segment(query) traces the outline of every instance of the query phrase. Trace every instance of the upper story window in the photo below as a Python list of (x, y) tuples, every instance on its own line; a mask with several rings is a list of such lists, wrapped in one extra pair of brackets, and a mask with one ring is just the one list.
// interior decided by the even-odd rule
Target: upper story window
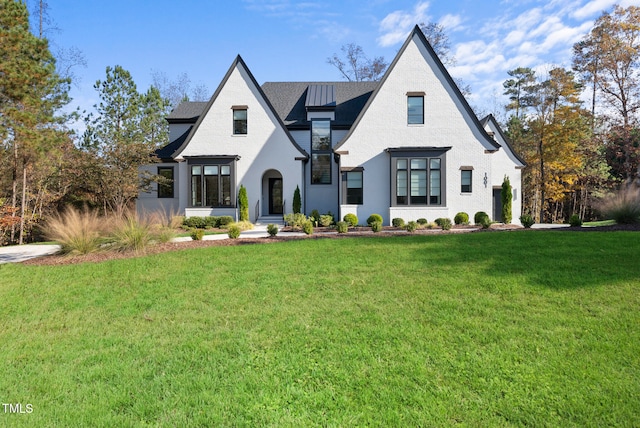
[(311, 127), (311, 184), (331, 184), (331, 159), (332, 155), (331, 148), (331, 129), (329, 120), (313, 120)]
[(247, 134), (247, 106), (233, 106), (233, 135), (243, 135)]
[(159, 176), (163, 177), (163, 182), (158, 183), (157, 194), (158, 198), (174, 198), (174, 167), (158, 167), (157, 172)]
[(413, 93), (409, 93), (407, 97), (407, 124), (424, 124), (424, 94)]

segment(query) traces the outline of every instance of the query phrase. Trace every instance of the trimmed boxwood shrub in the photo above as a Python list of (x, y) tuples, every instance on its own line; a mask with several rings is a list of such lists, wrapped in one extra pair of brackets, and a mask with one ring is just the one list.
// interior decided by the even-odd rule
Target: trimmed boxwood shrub
[(533, 218), (530, 214), (522, 214), (519, 219), (522, 225), (526, 228), (531, 228), (531, 227), (535, 222)]
[(230, 224), (228, 228), (228, 237), (232, 239), (236, 239), (240, 237), (241, 231), (241, 227), (236, 224)]
[(344, 216), (343, 220), (350, 225), (350, 226), (355, 227), (358, 225), (358, 218), (355, 214), (349, 213)]
[(417, 221), (418, 224), (422, 226), (426, 225), (428, 224), (428, 220), (425, 218), (419, 218)]
[(482, 223), (481, 219), (484, 217), (490, 218), (486, 212), (480, 211), (478, 212), (476, 212), (474, 216), (474, 224), (482, 224)]
[(190, 228), (197, 228), (202, 229), (206, 228), (206, 222), (204, 217), (192, 216), (193, 217), (188, 217), (184, 219), (183, 224), (185, 227)]
[(418, 225), (418, 223), (414, 221), (409, 221), (404, 227), (408, 232), (413, 233), (417, 229)]
[(349, 224), (348, 223), (344, 221), (341, 221), (336, 224), (336, 228), (339, 234), (340, 233), (347, 233), (348, 231)]
[(469, 215), (465, 212), (460, 212), (455, 215), (454, 219), (454, 223), (457, 225), (461, 225), (468, 224), (469, 222)]
[(234, 221), (233, 217), (229, 216), (222, 216), (218, 217), (218, 227), (224, 227), (234, 222)]
[(382, 222), (380, 221), (374, 221), (371, 223), (371, 227), (372, 231), (376, 233), (382, 231)]
[(219, 218), (215, 216), (207, 216), (205, 217), (204, 218), (205, 224), (207, 228), (213, 228), (218, 227), (218, 222)]
[(380, 222), (382, 225), (383, 220), (382, 216), (378, 214), (372, 214), (368, 217), (367, 222), (367, 223), (370, 227), (375, 222)]
[(393, 219), (392, 220), (392, 225), (397, 228), (401, 228), (405, 226), (405, 222), (404, 219), (400, 218), (395, 218)]

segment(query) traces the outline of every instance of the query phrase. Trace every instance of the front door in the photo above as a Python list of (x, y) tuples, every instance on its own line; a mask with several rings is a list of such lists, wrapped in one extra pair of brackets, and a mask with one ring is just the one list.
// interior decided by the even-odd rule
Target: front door
[(282, 192), (283, 194), (282, 179), (280, 178), (269, 178), (269, 214), (283, 214), (283, 201)]
[(501, 192), (501, 188), (494, 188), (493, 191), (493, 221), (500, 222), (502, 221), (502, 209)]

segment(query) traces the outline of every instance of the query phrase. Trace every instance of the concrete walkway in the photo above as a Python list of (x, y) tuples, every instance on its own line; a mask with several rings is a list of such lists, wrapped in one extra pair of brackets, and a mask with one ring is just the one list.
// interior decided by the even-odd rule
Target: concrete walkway
[[(30, 259), (44, 256), (54, 254), (60, 250), (60, 245), (48, 245), (30, 244), (28, 245), (21, 245), (0, 247), (0, 264), (7, 263), (15, 263), (24, 261)], [(269, 236), (267, 229), (267, 225), (261, 225), (259, 224), (254, 226), (254, 229), (242, 232), (239, 238), (260, 238)], [(229, 239), (227, 233), (211, 235), (205, 235), (202, 240), (218, 240)], [(182, 237), (174, 238), (173, 241), (178, 242), (192, 241), (192, 237)], [(304, 236), (303, 232), (278, 232), (290, 236)]]

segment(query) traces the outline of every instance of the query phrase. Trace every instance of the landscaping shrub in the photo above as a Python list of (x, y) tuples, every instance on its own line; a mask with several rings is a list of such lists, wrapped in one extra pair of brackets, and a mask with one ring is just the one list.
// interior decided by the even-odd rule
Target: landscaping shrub
[(436, 218), (434, 221), (434, 222), (437, 226), (441, 227), (442, 224), (445, 220), (445, 218)]
[(277, 225), (273, 224), (268, 224), (267, 226), (267, 230), (268, 234), (272, 237), (275, 237), (277, 234), (279, 230)]
[(218, 222), (219, 218), (215, 216), (206, 216), (205, 218), (204, 216), (205, 227), (208, 228), (214, 228), (218, 227)]
[(320, 214), (318, 210), (316, 209), (313, 209), (309, 218), (314, 224), (318, 224), (320, 220)]
[(241, 183), (239, 190), (238, 196), (239, 216), (239, 221), (249, 221), (249, 205), (247, 193), (246, 189)]
[(305, 215), (300, 213), (289, 213), (284, 216), (284, 220), (286, 224), (294, 229), (298, 230), (302, 229), (305, 222), (309, 221)]
[(192, 216), (188, 217), (183, 220), (183, 225), (188, 228), (198, 228), (202, 229), (206, 228), (206, 222), (204, 217)]
[(383, 219), (381, 215), (377, 214), (372, 214), (368, 217), (367, 222), (367, 223), (370, 227), (375, 222), (379, 222), (382, 226)]
[(350, 226), (355, 227), (358, 225), (358, 218), (355, 214), (349, 213), (344, 216), (343, 220), (350, 225)]
[(502, 185), (501, 192), (501, 205), (502, 222), (505, 224), (510, 224), (512, 220), (512, 200), (513, 198), (512, 187), (510, 183), (509, 177), (505, 175)]
[(300, 213), (301, 211), (301, 197), (300, 190), (298, 186), (296, 186), (296, 188), (294, 192), (293, 201), (293, 213)]
[(234, 222), (234, 220), (232, 216), (221, 216), (217, 218), (217, 227), (222, 228), (223, 228)]
[(488, 216), (484, 216), (480, 218), (480, 224), (484, 230), (490, 227), (492, 223), (492, 222)]
[(169, 242), (176, 237), (176, 230), (170, 227), (164, 226), (159, 228), (154, 231), (153, 235), (153, 239), (160, 243), (164, 243)]
[(105, 228), (108, 222), (103, 218), (98, 216), (97, 212), (92, 212), (85, 208), (82, 212), (72, 208), (68, 208), (61, 214), (53, 215), (46, 223), (44, 228), (46, 238), (58, 242), (61, 246), (62, 252), (66, 254), (88, 254), (99, 250), (101, 245), (104, 241)]
[(241, 228), (238, 224), (234, 223), (235, 224), (230, 224), (228, 227), (228, 237), (232, 239), (238, 239), (241, 233)]
[(382, 226), (382, 222), (380, 221), (373, 221), (370, 225), (373, 232), (377, 233), (378, 232), (382, 231), (383, 227)]
[(428, 220), (425, 218), (419, 218), (417, 221), (418, 224), (422, 226), (424, 226), (428, 224)]
[(302, 229), (305, 234), (309, 235), (313, 234), (313, 222), (310, 220), (306, 220), (302, 225)]
[(474, 224), (481, 224), (481, 219), (484, 217), (489, 217), (487, 213), (482, 211), (478, 211), (480, 212), (476, 212), (474, 216)]
[(629, 224), (640, 223), (640, 189), (628, 187), (619, 190), (619, 191), (602, 199), (596, 206), (605, 219), (612, 219), (621, 224)]
[(400, 218), (393, 218), (392, 221), (392, 225), (397, 228), (401, 228), (405, 226), (405, 222), (404, 219)]
[(340, 233), (347, 233), (349, 224), (348, 223), (344, 221), (341, 221), (336, 224), (336, 228), (339, 234)]
[(465, 225), (469, 223), (469, 215), (465, 212), (460, 212), (455, 215), (454, 219), (454, 223), (457, 225)]
[(583, 223), (579, 215), (577, 214), (573, 214), (569, 219), (569, 223), (571, 227), (581, 227)]
[(452, 222), (451, 221), (449, 218), (439, 218), (440, 222), (438, 224), (436, 220), (436, 222), (441, 228), (443, 230), (450, 230), (452, 226)]
[(320, 218), (320, 225), (324, 227), (326, 227), (330, 226), (333, 222), (334, 220), (333, 215), (329, 214), (325, 214), (327, 215), (321, 215)]
[(190, 234), (190, 235), (193, 241), (194, 240), (198, 241), (203, 239), (204, 235), (204, 230), (200, 229), (193, 229)]
[(415, 232), (418, 226), (418, 223), (414, 221), (410, 221), (404, 226), (407, 231), (411, 233)]
[(245, 231), (254, 229), (254, 225), (251, 222), (247, 221), (240, 221), (233, 223), (229, 224), (229, 228), (231, 225), (235, 225), (239, 227), (241, 231)]
[(531, 227), (535, 222), (533, 217), (529, 214), (522, 214), (519, 219), (522, 225), (526, 228), (531, 228)]

